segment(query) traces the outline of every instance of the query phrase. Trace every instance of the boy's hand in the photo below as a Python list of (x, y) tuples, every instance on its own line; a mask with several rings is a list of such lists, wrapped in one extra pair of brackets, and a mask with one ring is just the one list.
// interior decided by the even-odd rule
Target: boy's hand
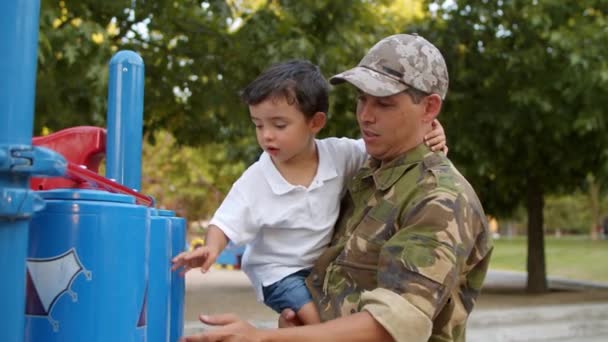
[(302, 326), (303, 324), (298, 317), (297, 318), (296, 312), (289, 308), (285, 308), (281, 313), (279, 317), (278, 323), (278, 327), (281, 328), (287, 328), (299, 326)]
[(188, 252), (183, 252), (178, 255), (172, 259), (172, 271), (174, 271), (181, 267), (185, 267), (180, 273), (180, 275), (183, 275), (190, 270), (197, 267), (201, 267), (201, 272), (206, 273), (217, 258), (218, 252), (208, 246), (203, 246)]
[(447, 143), (445, 134), (444, 130), (439, 121), (435, 119), (432, 124), (432, 130), (424, 136), (424, 141), (427, 146), (429, 146), (432, 151), (443, 151), (447, 156), (448, 150)]

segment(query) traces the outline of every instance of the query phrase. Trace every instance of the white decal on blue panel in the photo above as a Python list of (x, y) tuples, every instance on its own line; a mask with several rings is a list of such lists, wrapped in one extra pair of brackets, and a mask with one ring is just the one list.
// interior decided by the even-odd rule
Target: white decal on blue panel
[(71, 297), (73, 302), (78, 302), (78, 295), (71, 288), (72, 284), (78, 275), (82, 273), (89, 282), (92, 278), (92, 273), (84, 268), (75, 249), (72, 248), (63, 254), (48, 258), (27, 258), (27, 265), (26, 294), (26, 316), (41, 317), (48, 319), (55, 332), (59, 331), (59, 322), (52, 318), (52, 309), (60, 297), (66, 293)]

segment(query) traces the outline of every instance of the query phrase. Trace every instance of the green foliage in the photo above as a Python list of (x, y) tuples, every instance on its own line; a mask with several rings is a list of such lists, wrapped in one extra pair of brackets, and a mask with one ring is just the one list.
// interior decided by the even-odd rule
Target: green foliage
[[(394, 33), (406, 21), (420, 14), (420, 1), (405, 1), (398, 4), (385, 0), (373, 1), (359, 0), (209, 1), (126, 1), (67, 0), (56, 2), (44, 2), (41, 14), (41, 42), (38, 84), (37, 131), (46, 126), (55, 131), (76, 124), (103, 125), (107, 90), (107, 65), (112, 53), (120, 49), (131, 49), (143, 56), (146, 67), (145, 112), (145, 132), (165, 129), (172, 133), (180, 144), (201, 145), (211, 142), (233, 143), (247, 138), (250, 144), (255, 144), (246, 109), (238, 99), (239, 90), (272, 63), (295, 58), (309, 59), (319, 64), (326, 73), (332, 74), (355, 65), (372, 43), (389, 33)], [(348, 115), (354, 107), (354, 93), (340, 87), (332, 102), (329, 124), (323, 135), (357, 135), (357, 128), (352, 116)], [(233, 159), (252, 159), (256, 154), (256, 149), (235, 149), (230, 150)]]
[[(590, 236), (589, 232), (592, 221), (591, 200), (589, 194), (580, 190), (578, 190), (570, 194), (564, 195), (549, 195), (545, 197), (545, 204), (543, 212), (544, 216), (544, 230), (547, 235), (570, 235), (574, 234), (579, 235)], [(516, 209), (512, 218), (519, 226), (526, 227), (527, 221), (525, 210), (521, 206)], [(608, 216), (608, 197), (603, 196), (598, 204), (599, 210), (600, 222), (604, 217)], [(515, 234), (525, 235), (526, 231), (523, 229)]]
[[(383, 36), (401, 31), (417, 31), (438, 45), (448, 61), (451, 78), (450, 92), (441, 119), (447, 129), (451, 156), (478, 190), (488, 211), (500, 216), (508, 214), (522, 201), (529, 182), (543, 182), (545, 191), (553, 193), (566, 192), (581, 185), (586, 173), (592, 171), (604, 185), (608, 169), (605, 131), (608, 83), (605, 2), (588, 0), (566, 3), (550, 0), (471, 1), (418, 1), (316, 0), (195, 1), (187, 0), (127, 1), (65, 0), (42, 2), (36, 108), (36, 135), (46, 126), (53, 131), (76, 125), (104, 125), (107, 93), (107, 65), (112, 54), (121, 49), (132, 49), (141, 54), (146, 65), (145, 129), (152, 144), (158, 130), (165, 130), (175, 137), (175, 145), (212, 146), (223, 151), (226, 162), (240, 161), (249, 164), (259, 153), (245, 107), (238, 99), (238, 92), (269, 64), (291, 58), (305, 58), (319, 64), (327, 76), (355, 65), (371, 45)], [(337, 135), (356, 136), (358, 132), (353, 116), (354, 94), (348, 86), (333, 89), (329, 124), (322, 132), (323, 136)], [(412, 18), (423, 18), (419, 25), (410, 25)], [(424, 9), (429, 4), (438, 6), (428, 13)]]
[[(320, 65), (322, 70), (329, 75), (354, 66), (373, 43), (387, 34), (394, 33), (404, 22), (421, 15), (420, 1), (314, 0), (253, 1), (219, 0), (202, 1), (180, 0), (133, 1), (64, 0), (42, 2), (35, 135), (47, 130), (54, 131), (77, 125), (105, 125), (108, 64), (112, 55), (119, 50), (129, 49), (141, 54), (145, 64), (144, 128), (148, 142), (144, 147), (143, 191), (156, 197), (160, 205), (172, 209), (191, 219), (206, 218), (217, 206), (231, 183), (260, 153), (246, 107), (239, 101), (239, 91), (272, 63), (295, 58), (308, 59)], [(329, 123), (322, 135), (357, 136), (358, 130), (352, 112), (355, 104), (353, 91), (347, 87), (338, 87), (332, 98)]]
[(527, 208), (528, 229), (527, 290), (533, 293), (547, 292), (543, 229), (543, 201), (546, 194), (567, 193), (579, 187), (589, 172), (596, 174), (604, 172), (608, 161), (608, 138), (606, 134), (608, 96), (608, 65), (604, 58), (608, 53), (608, 47), (605, 43), (607, 3), (601, 0), (586, 0), (566, 2), (553, 0), (516, 0), (494, 1), (452, 0), (429, 0), (432, 17), (418, 25), (418, 31), (435, 43), (446, 57), (451, 78), (450, 90), (442, 119), (447, 129), (451, 155), (478, 191), (487, 211), (497, 216), (508, 216), (519, 204)]
[[(145, 61), (150, 61), (150, 93), (146, 92), (146, 113), (150, 113), (147, 125), (150, 129), (167, 128), (183, 143), (197, 145), (212, 141), (232, 142), (241, 139), (248, 139), (254, 144), (246, 107), (238, 100), (238, 91), (270, 64), (288, 59), (299, 58), (309, 59), (321, 65), (323, 70), (334, 71), (356, 63), (350, 56), (359, 57), (374, 39), (375, 26), (370, 5), (364, 1), (269, 1), (259, 2), (256, 9), (247, 9), (222, 1), (196, 2), (182, 1), (169, 8), (161, 6), (151, 10), (150, 38), (138, 37), (132, 42), (142, 54)], [(341, 118), (352, 106), (352, 96), (334, 102), (332, 113), (339, 113), (326, 132), (330, 134), (352, 134), (355, 126), (349, 117), (347, 126)], [(182, 96), (174, 97), (175, 88)], [(343, 11), (346, 6), (350, 11)]]
[(105, 112), (107, 93), (107, 78), (108, 72), (105, 66), (109, 61), (112, 53), (112, 47), (105, 34), (108, 21), (97, 21), (85, 19), (66, 8), (64, 2), (54, 2), (42, 1), (41, 6), (36, 97), (35, 133), (39, 135), (43, 127), (48, 127), (54, 131), (77, 125), (102, 125), (105, 120)]
[(451, 78), (450, 90), (441, 118), (447, 130), (451, 158), (459, 165), (478, 190), (488, 211), (500, 215), (508, 214), (523, 201), (529, 185), (536, 184), (546, 193), (566, 192), (580, 186), (588, 171), (598, 174), (607, 163), (608, 142), (606, 134), (608, 95), (608, 65), (605, 58), (608, 54), (608, 47), (605, 43), (608, 10), (606, 2), (588, 0), (565, 3), (553, 0), (519, 1), (485, 1), (460, 0), (456, 1), (428, 1), (436, 10), (431, 18), (418, 25), (416, 29), (438, 46), (447, 60)]
[(589, 225), (591, 218), (589, 207), (589, 200), (585, 194), (578, 193), (568, 196), (549, 196), (546, 198), (544, 211), (545, 223), (545, 231), (550, 234), (566, 233), (584, 234), (588, 234), (589, 230)]
[(175, 138), (165, 131), (157, 131), (155, 135), (154, 143), (144, 143), (142, 156), (143, 164), (142, 192), (153, 196), (157, 202), (157, 207), (175, 210), (181, 216), (186, 218), (191, 222), (204, 218), (209, 218), (213, 212), (219, 205), (228, 191), (234, 179), (240, 175), (246, 166), (244, 162), (228, 162), (226, 150), (222, 144), (209, 144), (196, 148), (177, 145)]

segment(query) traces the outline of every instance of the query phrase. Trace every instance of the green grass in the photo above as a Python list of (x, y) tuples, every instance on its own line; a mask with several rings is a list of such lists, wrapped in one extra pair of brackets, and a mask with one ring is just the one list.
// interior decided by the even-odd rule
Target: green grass
[[(603, 282), (608, 282), (608, 240), (592, 241), (585, 238), (545, 238), (545, 254), (548, 276)], [(495, 247), (491, 261), (490, 269), (502, 270), (526, 271), (527, 239), (523, 238), (502, 238), (494, 240)]]

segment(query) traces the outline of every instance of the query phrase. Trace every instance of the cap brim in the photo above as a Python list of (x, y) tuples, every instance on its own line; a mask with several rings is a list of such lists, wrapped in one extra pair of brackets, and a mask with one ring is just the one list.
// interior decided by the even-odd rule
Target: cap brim
[(373, 96), (383, 97), (393, 95), (401, 92), (407, 89), (409, 87), (395, 79), (368, 68), (359, 66), (336, 75), (330, 78), (330, 83), (334, 85), (346, 82), (350, 83), (364, 92)]

